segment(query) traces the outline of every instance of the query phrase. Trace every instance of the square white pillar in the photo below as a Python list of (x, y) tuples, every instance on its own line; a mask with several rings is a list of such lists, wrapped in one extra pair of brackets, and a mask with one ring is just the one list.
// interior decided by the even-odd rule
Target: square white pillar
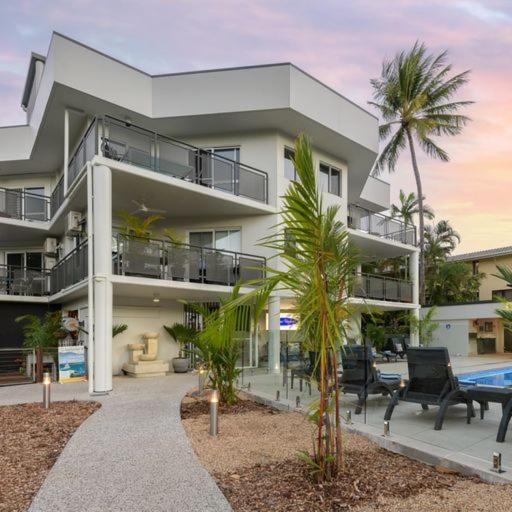
[(268, 359), (269, 371), (272, 373), (280, 373), (280, 298), (275, 296), (269, 297), (268, 306)]

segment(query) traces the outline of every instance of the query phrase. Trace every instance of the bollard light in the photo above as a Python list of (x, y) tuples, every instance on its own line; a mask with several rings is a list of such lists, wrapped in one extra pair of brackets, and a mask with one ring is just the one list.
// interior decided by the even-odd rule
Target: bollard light
[(209, 434), (215, 438), (218, 434), (218, 417), (219, 397), (218, 390), (213, 389), (210, 395), (210, 429)]
[(51, 380), (50, 373), (48, 372), (44, 372), (43, 374), (43, 378), (42, 382), (43, 386), (43, 404), (45, 409), (49, 409), (50, 405), (51, 397)]
[(493, 471), (497, 473), (503, 473), (504, 471), (502, 468), (502, 454), (499, 452), (494, 452), (492, 458), (492, 464), (493, 462), (492, 471)]
[(199, 395), (202, 395), (204, 391), (204, 386), (207, 374), (207, 372), (205, 368), (201, 366), (200, 366), (198, 370), (198, 391)]
[(276, 401), (280, 401), (280, 392), (278, 389), (276, 392)]
[(401, 378), (399, 386), (401, 389), (405, 388), (405, 381), (402, 379)]
[(384, 437), (388, 437), (390, 434), (390, 428), (389, 421), (384, 421), (384, 430), (383, 435)]
[(352, 424), (351, 410), (347, 410), (346, 413), (346, 418), (347, 424)]
[(250, 392), (251, 390), (251, 385), (250, 381), (247, 385), (247, 391)]
[(296, 408), (300, 408), (300, 397), (298, 394), (296, 397)]

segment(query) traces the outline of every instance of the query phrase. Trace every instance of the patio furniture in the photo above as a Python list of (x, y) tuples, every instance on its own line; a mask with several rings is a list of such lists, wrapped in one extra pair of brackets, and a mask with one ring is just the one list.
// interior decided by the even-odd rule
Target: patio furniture
[(401, 401), (421, 404), (423, 410), (428, 410), (429, 405), (440, 406), (436, 417), (434, 429), (441, 430), (445, 415), (449, 406), (465, 404), (467, 408), (467, 423), (470, 423), (471, 419), (475, 414), (471, 399), (468, 394), (468, 390), (460, 387), (457, 379), (453, 374), (448, 351), (446, 347), (427, 347), (423, 348), (411, 347), (407, 350), (409, 380), (404, 382), (404, 386), (395, 391), (385, 413), (384, 420), (390, 420), (395, 407)]
[(371, 346), (352, 345), (354, 346), (346, 346), (342, 358), (342, 373), (339, 379), (339, 386), (344, 394), (358, 394), (358, 403), (355, 410), (355, 414), (360, 414), (368, 395), (380, 394), (384, 396), (393, 394), (400, 384), (400, 378), (383, 378), (380, 372), (376, 367), (375, 360)]
[(487, 386), (476, 386), (467, 389), (467, 393), (470, 399), (479, 403), (480, 407), (480, 417), (483, 421), (485, 412), (489, 408), (488, 403), (500, 403), (502, 407), (502, 415), (496, 438), (496, 442), (504, 442), (509, 422), (512, 416), (512, 389)]

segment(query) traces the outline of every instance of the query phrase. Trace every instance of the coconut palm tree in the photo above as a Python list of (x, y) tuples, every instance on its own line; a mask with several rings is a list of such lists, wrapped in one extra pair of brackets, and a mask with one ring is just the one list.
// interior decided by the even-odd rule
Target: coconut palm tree
[(441, 220), (435, 224), (426, 227), (424, 232), (425, 242), (425, 262), (427, 267), (431, 269), (436, 269), (454, 250), (461, 239), (460, 235), (450, 224), (448, 220)]
[[(397, 218), (403, 221), (406, 228), (409, 226), (415, 226), (414, 217), (419, 214), (418, 200), (414, 192), (407, 194), (401, 189), (399, 193), (399, 200), (400, 204), (398, 206), (394, 204), (391, 207), (391, 215), (393, 218)], [(434, 217), (434, 212), (432, 208), (423, 202), (423, 217), (432, 220)], [(423, 196), (423, 201), (426, 199)]]
[(471, 103), (467, 101), (453, 101), (453, 97), (468, 80), (468, 71), (450, 76), (452, 67), (447, 61), (447, 51), (442, 52), (438, 55), (429, 54), (425, 45), (416, 42), (411, 50), (398, 53), (391, 61), (385, 61), (382, 66), (381, 77), (371, 80), (374, 101), (368, 102), (378, 109), (383, 121), (379, 128), (380, 136), (386, 143), (377, 160), (373, 171), (376, 176), (386, 167), (392, 173), (395, 169), (400, 155), (407, 148), (409, 149), (417, 190), (419, 221), (419, 245), (421, 250), (419, 275), (420, 279), (420, 301), (424, 304), (425, 296), (424, 239), (424, 211), (422, 183), (416, 153), (416, 144), (430, 157), (446, 161), (450, 160), (448, 153), (438, 145), (432, 137), (446, 135), (453, 136), (460, 133), (470, 118), (458, 113), (461, 108)]

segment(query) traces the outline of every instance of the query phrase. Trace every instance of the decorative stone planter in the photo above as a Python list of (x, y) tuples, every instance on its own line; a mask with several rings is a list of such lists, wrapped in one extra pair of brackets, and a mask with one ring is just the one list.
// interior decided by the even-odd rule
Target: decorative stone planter
[(177, 357), (170, 360), (172, 361), (172, 365), (175, 373), (184, 373), (188, 372), (189, 366), (189, 359), (185, 357)]

